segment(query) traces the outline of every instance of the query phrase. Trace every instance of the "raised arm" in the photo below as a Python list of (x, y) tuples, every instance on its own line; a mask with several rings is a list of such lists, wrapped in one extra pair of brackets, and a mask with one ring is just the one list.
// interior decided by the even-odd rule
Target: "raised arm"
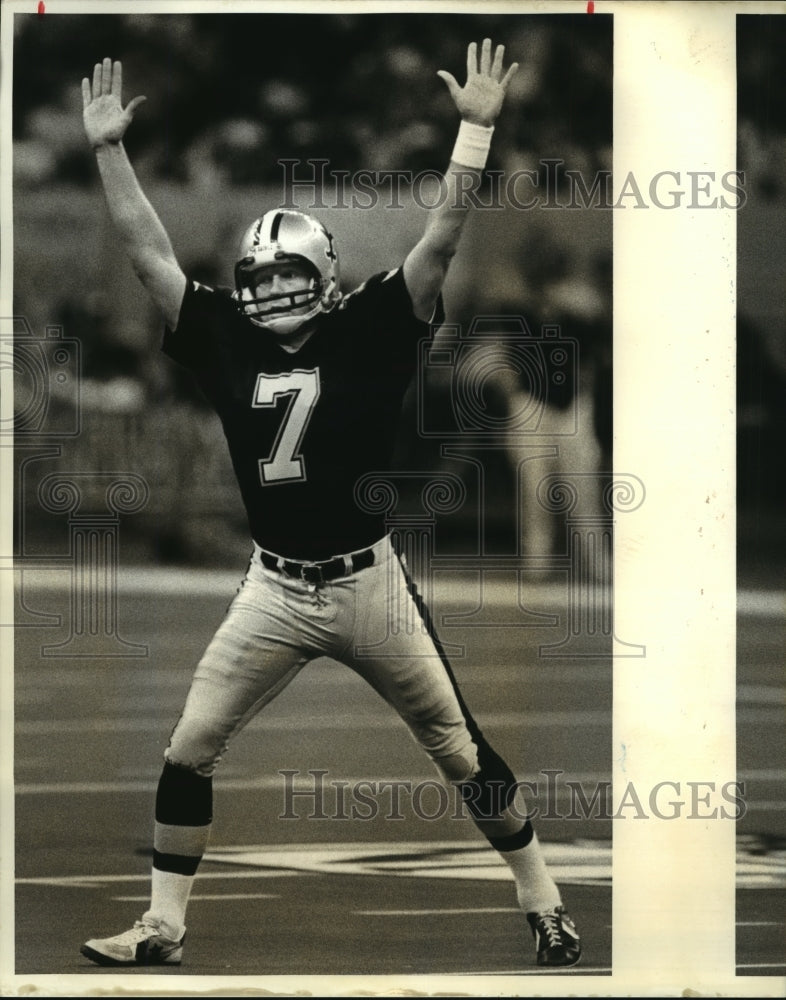
[(415, 313), (420, 319), (430, 320), (451, 261), (456, 251), (469, 208), (465, 181), (468, 175), (479, 177), (484, 166), (494, 124), (501, 110), (507, 86), (519, 64), (513, 62), (503, 75), (504, 45), (497, 46), (492, 60), (492, 45), (490, 39), (485, 39), (482, 44), (479, 63), (476, 43), (469, 44), (467, 56), (467, 80), (463, 89), (449, 72), (442, 70), (437, 73), (445, 82), (461, 116), (461, 123), (450, 163), (443, 179), (444, 188), (438, 206), (430, 211), (424, 235), (408, 255), (404, 264), (404, 277), (412, 300)]
[(102, 63), (95, 64), (92, 83), (85, 77), (82, 82), (83, 118), (87, 138), (95, 152), (110, 214), (125, 249), (137, 274), (170, 328), (176, 328), (187, 280), (179, 266), (167, 234), (158, 216), (143, 192), (125, 151), (122, 140), (137, 107), (146, 98), (136, 97), (122, 108), (122, 65), (105, 58)]

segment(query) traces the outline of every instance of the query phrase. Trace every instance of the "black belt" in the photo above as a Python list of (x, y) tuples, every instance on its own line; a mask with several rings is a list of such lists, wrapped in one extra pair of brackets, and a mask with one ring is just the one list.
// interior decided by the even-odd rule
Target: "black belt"
[(375, 556), (372, 547), (361, 551), (320, 562), (305, 562), (288, 560), (260, 548), (260, 559), (265, 567), (274, 571), (279, 571), (310, 584), (319, 584), (345, 576), (369, 567), (374, 563)]

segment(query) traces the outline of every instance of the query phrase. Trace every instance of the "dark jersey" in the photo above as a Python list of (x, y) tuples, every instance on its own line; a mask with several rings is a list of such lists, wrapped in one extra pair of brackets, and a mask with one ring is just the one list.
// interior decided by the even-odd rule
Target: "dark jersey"
[[(363, 474), (389, 469), (403, 398), (417, 366), (418, 341), (428, 335), (431, 326), (415, 318), (401, 268), (372, 277), (327, 314), (322, 314), (310, 339), (295, 353), (286, 352), (273, 336), (241, 315), (228, 289), (212, 289), (189, 280), (176, 332), (166, 329), (162, 350), (194, 373), (200, 388), (220, 416), (254, 540), (265, 549), (296, 559), (317, 560), (363, 548), (384, 534), (383, 515), (362, 510), (354, 497), (355, 484)], [(441, 302), (434, 320), (441, 320)]]

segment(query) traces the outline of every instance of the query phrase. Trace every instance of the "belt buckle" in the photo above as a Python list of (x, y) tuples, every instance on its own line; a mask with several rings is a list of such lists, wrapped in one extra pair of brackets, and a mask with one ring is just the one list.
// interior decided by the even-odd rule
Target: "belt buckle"
[[(322, 565), (318, 563), (302, 563), (300, 571), (300, 577), (301, 581), (311, 585), (322, 585), (326, 582), (323, 575), (322, 569)], [(307, 574), (316, 571), (316, 577), (311, 577)]]

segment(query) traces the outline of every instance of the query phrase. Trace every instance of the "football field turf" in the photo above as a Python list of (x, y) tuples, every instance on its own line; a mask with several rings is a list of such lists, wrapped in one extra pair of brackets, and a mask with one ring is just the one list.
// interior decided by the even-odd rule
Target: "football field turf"
[[(348, 669), (325, 658), (314, 662), (234, 740), (215, 778), (215, 817), (210, 846), (192, 893), (183, 966), (155, 971), (164, 976), (383, 976), (399, 985), (409, 976), (541, 976), (507, 870), (436, 780), (436, 771), (393, 712)], [(111, 974), (79, 955), (83, 940), (121, 932), (140, 916), (148, 901), (153, 799), (164, 748), (187, 691), (192, 669), (234, 594), (238, 574), (139, 570), (121, 574), (117, 636), (138, 656), (49, 656), (68, 631), (68, 586), (64, 576), (26, 573), (24, 599), (30, 626), (16, 630), (16, 973), (23, 976)], [(440, 629), (465, 699), (487, 737), (531, 788), (538, 834), (567, 907), (582, 933), (585, 954), (570, 976), (608, 976), (612, 969), (612, 659), (541, 657), (538, 648), (560, 640), (565, 625), (563, 585), (523, 586), (518, 608), (502, 576), (484, 590), (484, 626), (460, 621)], [(738, 780), (745, 782), (746, 814), (738, 821), (737, 966), (740, 975), (784, 975), (783, 680), (777, 633), (783, 629), (782, 596), (748, 594), (739, 621)], [(469, 574), (464, 585), (434, 604), (438, 626), (443, 614), (470, 615), (480, 599), (478, 580)], [(32, 624), (42, 612), (61, 616), (60, 623)]]

